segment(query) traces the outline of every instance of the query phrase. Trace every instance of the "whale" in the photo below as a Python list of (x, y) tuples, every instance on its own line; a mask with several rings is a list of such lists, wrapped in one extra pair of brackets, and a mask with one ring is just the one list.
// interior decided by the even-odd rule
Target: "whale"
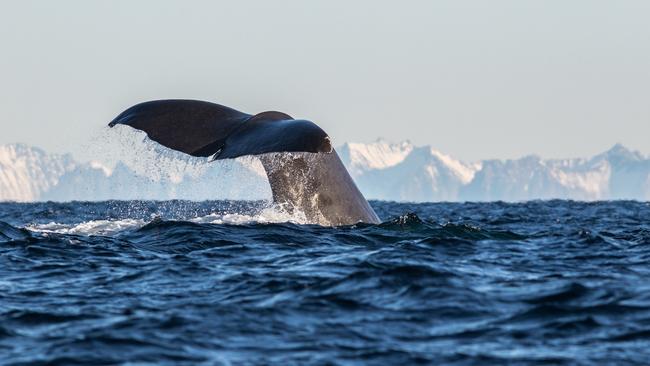
[(143, 102), (132, 106), (121, 113), (109, 123), (109, 127), (124, 125), (145, 132), (150, 139), (168, 148), (196, 157), (206, 157), (212, 161), (247, 156), (255, 156), (260, 160), (268, 178), (274, 204), (290, 213), (299, 212), (305, 215), (307, 223), (328, 226), (339, 226), (363, 223), (375, 224), (380, 223), (378, 216), (355, 184), (332, 145), (330, 137), (314, 122), (302, 119), (294, 119), (286, 113), (275, 111), (268, 111), (255, 114), (249, 114), (218, 104), (201, 100), (170, 99)]

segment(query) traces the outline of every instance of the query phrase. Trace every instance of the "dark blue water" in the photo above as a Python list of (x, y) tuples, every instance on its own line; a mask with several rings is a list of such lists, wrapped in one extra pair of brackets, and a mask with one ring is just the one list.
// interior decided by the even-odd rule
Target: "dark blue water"
[(258, 205), (217, 202), (176, 202), (139, 202), (0, 204), (0, 364), (119, 364), (123, 363), (180, 364), (316, 364), (321, 365), (388, 364), (647, 364), (650, 360), (650, 204), (634, 202), (583, 203), (560, 201), (520, 203), (450, 204), (405, 204), (373, 202), (384, 224), (335, 228), (273, 222), (272, 214), (257, 213)]

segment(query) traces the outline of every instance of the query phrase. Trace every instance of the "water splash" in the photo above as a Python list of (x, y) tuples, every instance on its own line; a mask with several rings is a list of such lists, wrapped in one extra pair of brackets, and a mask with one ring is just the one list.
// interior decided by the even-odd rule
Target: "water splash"
[(128, 218), (104, 219), (96, 219), (73, 223), (62, 223), (53, 221), (45, 223), (34, 223), (24, 226), (28, 231), (40, 233), (51, 233), (71, 235), (113, 235), (125, 231), (137, 229), (165, 218), (180, 222), (184, 221), (202, 224), (229, 225), (267, 224), (276, 223), (310, 224), (304, 213), (295, 209), (290, 212), (277, 205), (264, 203), (260, 209), (252, 212), (249, 208), (238, 209), (236, 206), (219, 212), (213, 212), (203, 215), (195, 215), (184, 213), (182, 209), (175, 213), (163, 208), (161, 211), (149, 214), (150, 219), (127, 217), (133, 214), (133, 208), (127, 207), (121, 210), (121, 214)]
[(43, 224), (38, 224), (26, 225), (26, 229), (34, 232), (45, 233), (70, 234), (77, 235), (110, 235), (129, 229), (140, 227), (146, 224), (146, 221), (139, 219), (123, 219), (121, 220), (91, 220), (75, 224), (66, 224), (54, 222)]
[(91, 167), (103, 173), (101, 177), (93, 176), (103, 182), (92, 182), (92, 179), (78, 179), (69, 182), (76, 190), (91, 192), (99, 187), (99, 194), (91, 195), (93, 200), (120, 199), (156, 199), (160, 200), (175, 199), (206, 200), (222, 199), (243, 200), (271, 200), (271, 191), (263, 166), (256, 157), (249, 156), (232, 159), (212, 161), (206, 157), (194, 157), (165, 147), (150, 140), (144, 132), (120, 125), (110, 128), (106, 127), (92, 139), (92, 143), (88, 144), (88, 154), (94, 158)]

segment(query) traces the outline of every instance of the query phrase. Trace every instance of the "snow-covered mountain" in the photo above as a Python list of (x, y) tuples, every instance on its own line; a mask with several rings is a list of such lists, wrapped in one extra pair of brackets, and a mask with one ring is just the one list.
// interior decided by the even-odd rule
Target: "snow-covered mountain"
[[(408, 142), (390, 143), (380, 140), (373, 143), (347, 143), (336, 149), (366, 198), (401, 201), (474, 201), (497, 200), (511, 201), (560, 198), (584, 200), (629, 199), (650, 200), (650, 159), (621, 145), (588, 159), (543, 159), (537, 156), (529, 156), (513, 160), (488, 160), (469, 163), (461, 161), (427, 146), (417, 147)], [(270, 188), (260, 163), (254, 158), (209, 162), (205, 159), (191, 158), (179, 153), (161, 151), (145, 147), (125, 155), (138, 157), (134, 161), (118, 160), (114, 165), (99, 162), (78, 163), (69, 155), (49, 154), (40, 149), (20, 144), (0, 146), (0, 200), (25, 201), (48, 200), (60, 201), (77, 200), (132, 199), (270, 199)]]
[(392, 144), (380, 140), (374, 143), (367, 144), (349, 143), (345, 144), (338, 150), (344, 163), (362, 192), (369, 198), (388, 200), (429, 201), (452, 201), (458, 198), (461, 187), (471, 182), (475, 174), (482, 164), (467, 164), (442, 153), (430, 147), (416, 147), (408, 142)]
[(38, 198), (58, 184), (60, 177), (74, 169), (76, 164), (70, 155), (64, 155), (48, 154), (40, 149), (27, 146), (23, 144), (0, 145), (0, 200), (30, 201)]
[(339, 150), (342, 160), (366, 197), (373, 199), (404, 201), (486, 201), (497, 200), (512, 201), (561, 198), (583, 200), (631, 199), (650, 200), (650, 160), (639, 153), (631, 151), (619, 144), (609, 150), (590, 159), (543, 159), (537, 156), (528, 156), (514, 160), (488, 160), (472, 163), (462, 162), (427, 146), (415, 147), (408, 142), (393, 144), (379, 140), (369, 144), (344, 144)]
[(207, 159), (191, 158), (172, 152), (155, 155), (159, 152), (144, 149), (134, 154), (134, 161), (119, 161), (113, 167), (97, 162), (81, 163), (74, 161), (70, 155), (47, 154), (43, 150), (20, 144), (0, 146), (0, 201), (48, 201), (127, 199), (152, 199), (156, 200), (177, 199), (203, 200), (208, 199), (247, 199), (251, 200), (266, 199), (271, 197), (268, 181), (259, 162), (250, 158), (220, 161), (210, 163)]

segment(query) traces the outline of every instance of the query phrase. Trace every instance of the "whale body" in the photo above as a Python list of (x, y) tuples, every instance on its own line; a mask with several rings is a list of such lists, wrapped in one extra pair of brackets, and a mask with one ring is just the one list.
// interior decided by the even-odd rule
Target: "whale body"
[(253, 155), (259, 158), (266, 172), (271, 188), (274, 203), (290, 212), (298, 210), (304, 214), (309, 223), (330, 226), (349, 225), (359, 223), (380, 223), (379, 218), (355, 184), (332, 146), (329, 136), (315, 123), (305, 120), (296, 120), (282, 112), (270, 111), (251, 115), (218, 104), (195, 100), (159, 100), (141, 103), (128, 108), (109, 123), (110, 127), (120, 124), (144, 131), (150, 139), (167, 147), (197, 157), (210, 157), (215, 160), (236, 158), (242, 156)]

